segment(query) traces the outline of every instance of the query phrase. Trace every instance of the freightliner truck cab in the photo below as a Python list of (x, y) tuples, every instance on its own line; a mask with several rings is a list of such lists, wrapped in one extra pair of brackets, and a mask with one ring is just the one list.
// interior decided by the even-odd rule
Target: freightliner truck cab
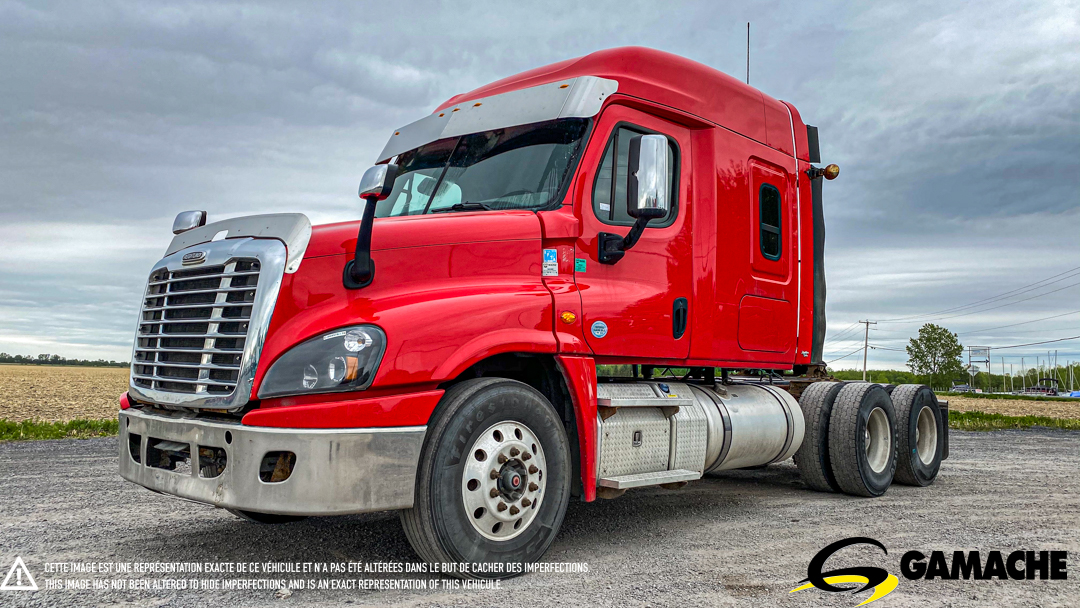
[[(820, 381), (824, 320), (822, 179), (836, 177), (836, 165), (818, 168), (817, 130), (804, 124), (796, 108), (700, 63), (645, 48), (619, 48), (538, 68), (452, 98), (418, 121), (393, 131), (375, 165), (361, 180), (358, 220), (313, 227), (303, 214), (259, 215), (208, 223), (203, 211), (180, 213), (166, 255), (152, 268), (140, 311), (128, 391), (121, 399), (120, 473), (124, 478), (156, 491), (214, 505), (256, 522), (279, 523), (305, 517), (398, 509), (409, 540), (424, 561), (491, 565), (464, 576), (507, 576), (543, 556), (558, 530), (569, 500), (612, 498), (636, 486), (677, 488), (710, 472), (780, 462), (795, 456), (809, 487), (875, 497), (894, 480), (925, 486), (935, 478), (946, 443), (945, 412), (926, 388)], [(804, 381), (778, 385), (730, 380), (727, 370), (790, 370)], [(603, 377), (608, 365), (633, 366), (633, 377)]]

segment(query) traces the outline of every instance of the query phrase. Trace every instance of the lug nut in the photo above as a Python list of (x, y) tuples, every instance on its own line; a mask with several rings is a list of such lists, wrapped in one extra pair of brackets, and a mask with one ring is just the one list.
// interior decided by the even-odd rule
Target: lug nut
[(532, 457), (531, 453), (527, 452), (523, 452), (522, 459), (526, 461), (530, 460)]
[(497, 459), (499, 464), (503, 464), (507, 462), (508, 459), (507, 459), (505, 455), (499, 454), (498, 459)]
[(530, 465), (528, 469), (529, 474), (533, 474), (537, 473), (538, 469), (535, 465)]
[(527, 498), (523, 498), (521, 502), (524, 507), (529, 507), (531, 504), (531, 500), (526, 497)]
[(537, 484), (533, 482), (530, 482), (528, 487), (529, 491), (535, 492), (539, 489)]
[(492, 470), (489, 475), (492, 480), (495, 480), (499, 478), (499, 472), (496, 470)]
[(516, 457), (520, 452), (517, 447), (512, 447), (509, 452), (511, 457)]
[(500, 502), (497, 506), (497, 510), (501, 512), (507, 510), (507, 506), (504, 502)]
[(493, 498), (498, 497), (500, 492), (497, 488), (492, 488), (489, 493), (489, 496)]
[(509, 512), (511, 515), (515, 515), (519, 513), (520, 509), (516, 506), (512, 506), (509, 508)]

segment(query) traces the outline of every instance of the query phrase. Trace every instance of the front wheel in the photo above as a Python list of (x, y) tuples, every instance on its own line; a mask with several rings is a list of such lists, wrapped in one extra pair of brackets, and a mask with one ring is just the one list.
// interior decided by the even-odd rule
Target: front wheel
[(498, 378), (483, 378), (461, 382), (447, 391), (433, 417), (420, 459), (414, 507), (401, 512), (402, 525), (411, 544), (421, 558), (432, 563), (470, 563), (468, 571), (452, 573), (468, 578), (504, 578), (520, 574), (522, 564), (538, 561), (553, 541), (565, 515), (570, 493), (571, 457), (565, 429), (559, 415), (542, 394), (520, 382)]

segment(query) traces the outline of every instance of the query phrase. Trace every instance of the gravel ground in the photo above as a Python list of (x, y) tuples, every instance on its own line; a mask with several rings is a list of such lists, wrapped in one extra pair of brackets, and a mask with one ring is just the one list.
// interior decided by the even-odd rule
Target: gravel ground
[[(44, 590), (48, 579), (110, 576), (45, 574), (46, 562), (390, 562), (415, 559), (394, 513), (314, 519), (280, 526), (262, 526), (244, 522), (223, 511), (154, 494), (122, 481), (116, 473), (115, 439), (0, 443), (0, 576), (19, 554), (43, 589), (37, 592), (0, 591), (0, 605), (30, 606), (137, 605), (170, 606), (447, 605), (522, 606), (714, 606), (719, 605), (854, 606), (868, 595), (829, 594), (815, 589), (788, 594), (806, 575), (807, 562), (826, 544), (852, 535), (878, 538), (889, 550), (888, 557), (869, 547), (849, 547), (829, 561), (829, 566), (868, 565), (883, 567), (901, 577), (899, 587), (877, 606), (1077, 606), (1080, 602), (1076, 557), (1080, 542), (1080, 433), (1031, 430), (951, 434), (951, 456), (936, 484), (928, 488), (893, 486), (882, 499), (859, 499), (805, 490), (791, 461), (762, 470), (730, 472), (693, 483), (679, 491), (640, 489), (615, 500), (572, 504), (560, 534), (545, 560), (589, 564), (586, 574), (535, 573), (500, 583), (501, 589), (416, 591), (298, 590), (285, 599), (275, 599), (275, 591), (94, 591)], [(1071, 576), (1066, 581), (908, 581), (899, 574), (899, 556), (911, 549), (929, 550), (1069, 550)], [(161, 580), (163, 575), (124, 575), (121, 579)]]

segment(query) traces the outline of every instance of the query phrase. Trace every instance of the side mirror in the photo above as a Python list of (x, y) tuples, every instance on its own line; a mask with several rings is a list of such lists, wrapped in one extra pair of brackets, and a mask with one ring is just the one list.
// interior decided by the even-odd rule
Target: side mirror
[(203, 210), (194, 210), (192, 211), (185, 211), (178, 214), (174, 220), (172, 230), (174, 234), (179, 234), (205, 225), (207, 218), (207, 212)]
[(668, 173), (670, 148), (666, 136), (650, 134), (635, 136), (630, 140), (628, 162), (627, 191), (627, 213), (636, 220), (626, 236), (603, 232), (599, 233), (598, 258), (602, 264), (614, 264), (622, 258), (626, 251), (634, 247), (650, 220), (666, 217), (669, 209), (669, 184)]
[(398, 166), (393, 164), (380, 164), (369, 168), (364, 174), (361, 180), (358, 193), (365, 204), (353, 259), (345, 265), (343, 276), (343, 285), (349, 289), (357, 289), (365, 287), (373, 281), (375, 269), (373, 261), (370, 257), (372, 228), (377, 202), (385, 199), (391, 194), (398, 172)]
[(630, 217), (656, 219), (666, 216), (669, 208), (668, 194), (669, 190), (668, 178), (669, 148), (667, 138), (661, 135), (641, 135), (632, 138), (629, 146), (627, 196), (627, 211)]
[(364, 173), (359, 186), (359, 197), (366, 200), (374, 198), (376, 201), (383, 200), (389, 196), (392, 191), (397, 174), (398, 165), (386, 164), (380, 164), (370, 168)]

